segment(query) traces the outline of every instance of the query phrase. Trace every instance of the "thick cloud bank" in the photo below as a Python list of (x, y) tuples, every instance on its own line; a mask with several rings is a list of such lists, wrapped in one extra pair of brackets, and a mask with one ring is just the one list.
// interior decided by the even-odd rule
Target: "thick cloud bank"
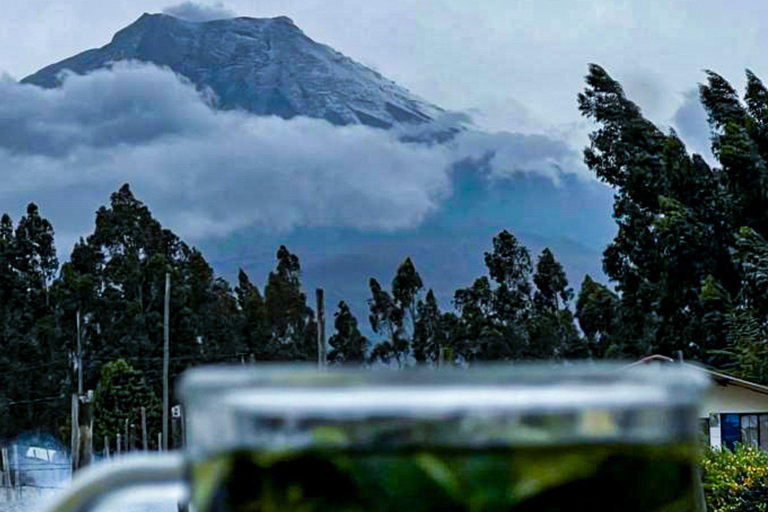
[(195, 22), (202, 22), (223, 19), (233, 18), (237, 16), (235, 12), (225, 7), (222, 2), (218, 2), (212, 5), (208, 5), (190, 1), (184, 1), (186, 2), (163, 9), (163, 13), (185, 20)]
[(271, 230), (284, 230), (299, 226), (327, 226), (389, 231), (417, 226), (451, 194), (451, 165), (458, 160), (485, 158), (494, 177), (518, 171), (551, 173), (553, 169), (572, 165), (576, 153), (560, 142), (541, 136), (464, 132), (450, 145), (403, 143), (395, 132), (359, 126), (338, 127), (321, 120), (298, 118), (291, 120), (212, 110), (202, 99), (194, 87), (171, 72), (150, 65), (122, 64), (85, 76), (69, 75), (59, 89), (47, 90), (0, 78), (0, 210), (20, 211), (26, 201), (37, 201), (58, 228), (70, 237), (90, 231), (95, 208), (107, 202), (110, 193), (126, 181), (166, 225), (192, 240), (224, 235), (244, 227), (256, 226)]

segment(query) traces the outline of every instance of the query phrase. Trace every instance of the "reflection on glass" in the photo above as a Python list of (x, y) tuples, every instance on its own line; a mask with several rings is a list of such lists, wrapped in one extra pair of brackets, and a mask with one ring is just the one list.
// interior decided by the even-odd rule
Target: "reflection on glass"
[(758, 447), (758, 419), (757, 415), (741, 415), (741, 443), (746, 446)]

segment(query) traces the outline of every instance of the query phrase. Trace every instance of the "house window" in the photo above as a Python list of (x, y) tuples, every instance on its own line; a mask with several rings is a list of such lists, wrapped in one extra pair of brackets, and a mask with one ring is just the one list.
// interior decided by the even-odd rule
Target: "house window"
[(746, 446), (751, 446), (756, 448), (759, 446), (758, 439), (758, 415), (741, 415), (741, 443)]
[(736, 414), (723, 414), (721, 417), (721, 434), (722, 444), (733, 451), (736, 443), (740, 442), (741, 440), (740, 415)]
[(723, 445), (732, 450), (736, 443), (763, 449), (768, 451), (768, 414), (732, 414), (721, 414), (721, 437)]

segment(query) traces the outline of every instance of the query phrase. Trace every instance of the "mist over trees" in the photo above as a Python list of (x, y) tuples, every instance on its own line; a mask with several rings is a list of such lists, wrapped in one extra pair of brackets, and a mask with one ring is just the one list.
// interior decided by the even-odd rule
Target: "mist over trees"
[[(388, 282), (370, 278), (367, 318), (358, 319), (344, 300), (329, 309), (328, 364), (400, 367), (422, 364), (434, 366), (499, 361), (634, 358), (653, 353), (671, 355), (680, 350), (685, 357), (761, 383), (768, 382), (768, 173), (768, 89), (749, 71), (743, 98), (721, 77), (709, 71), (699, 91), (712, 131), (712, 150), (721, 167), (710, 167), (700, 155), (691, 155), (673, 131), (663, 132), (649, 121), (604, 69), (592, 65), (577, 103), (583, 115), (595, 123), (584, 160), (594, 174), (615, 190), (614, 216), (619, 230), (602, 257), (612, 288), (586, 276), (576, 292), (557, 257), (548, 248), (533, 256), (511, 231), (497, 233), (484, 256), (486, 273), (454, 292), (451, 309), (445, 311), (407, 254)], [(125, 184), (96, 213), (93, 231), (78, 242), (66, 262), (58, 264), (53, 226), (33, 203), (17, 222), (3, 214), (0, 226), (0, 408), (13, 414), (0, 414), (0, 437), (35, 431), (63, 434), (67, 427), (70, 395), (76, 386), (72, 363), (76, 347), (78, 315), (81, 320), (84, 386), (95, 391), (96, 434), (111, 436), (144, 405), (150, 426), (159, 423), (161, 386), (164, 283), (166, 272), (171, 274), (170, 321), (172, 379), (189, 367), (202, 364), (271, 361), (313, 361), (317, 359), (317, 321), (301, 283), (301, 259), (284, 246), (276, 248), (274, 271), (256, 279), (240, 269), (235, 287), (216, 274), (203, 255), (158, 222)]]

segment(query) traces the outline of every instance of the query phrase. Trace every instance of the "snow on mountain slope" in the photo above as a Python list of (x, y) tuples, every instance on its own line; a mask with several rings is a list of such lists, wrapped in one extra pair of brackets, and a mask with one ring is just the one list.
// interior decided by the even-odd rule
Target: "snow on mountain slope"
[(144, 14), (134, 23), (118, 32), (110, 43), (98, 49), (93, 49), (49, 66), (21, 81), (52, 89), (60, 84), (64, 69), (81, 75), (106, 67), (117, 61), (134, 60), (164, 66), (187, 78), (201, 90), (213, 90), (220, 109), (241, 109), (260, 115), (275, 115), (287, 119), (297, 116), (321, 118), (337, 125), (362, 124), (379, 128), (426, 123), (443, 113), (441, 109), (411, 94), (408, 90), (329, 47), (311, 40), (287, 16), (267, 19), (237, 18), (204, 22), (186, 21), (164, 14)]

